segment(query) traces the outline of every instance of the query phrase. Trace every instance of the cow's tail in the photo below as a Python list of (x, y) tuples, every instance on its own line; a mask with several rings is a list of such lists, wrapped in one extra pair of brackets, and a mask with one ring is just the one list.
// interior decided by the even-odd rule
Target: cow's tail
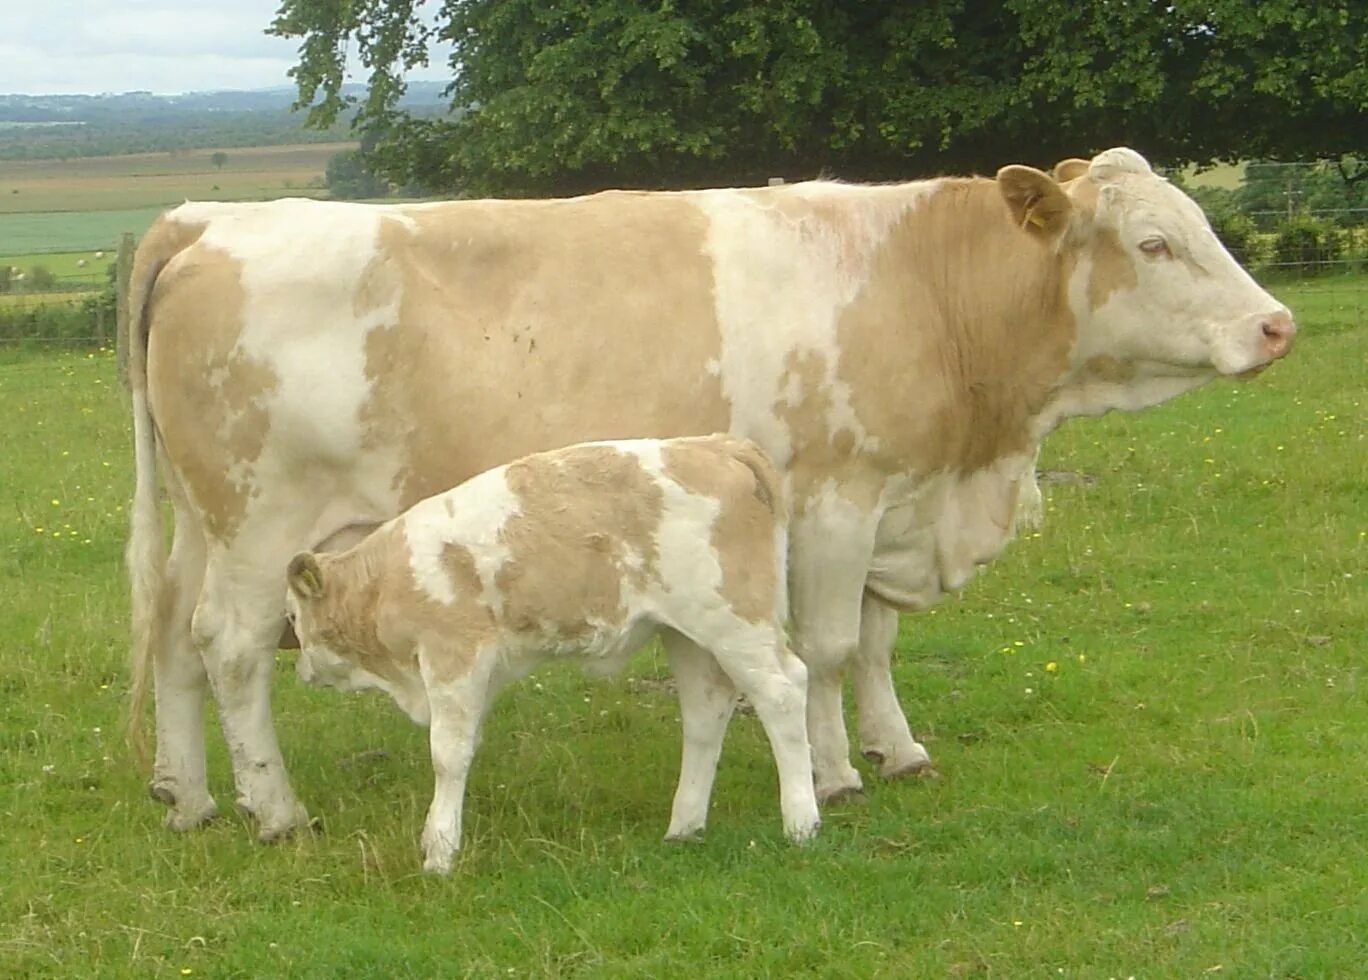
[(156, 651), (161, 641), (160, 623), (166, 561), (157, 471), (157, 434), (148, 401), (147, 366), (148, 309), (152, 290), (165, 264), (197, 238), (203, 227), (188, 227), (163, 214), (152, 226), (137, 247), (128, 288), (128, 377), (131, 394), (135, 481), (125, 559), (131, 585), (131, 624), (130, 679), (127, 726), (129, 742), (140, 764), (145, 764), (147, 755), (143, 713)]
[(773, 513), (775, 520), (775, 553), (778, 564), (776, 605), (781, 622), (788, 618), (788, 541), (789, 509), (783, 481), (769, 456), (755, 443), (747, 439), (725, 437), (726, 451), (751, 471), (755, 480), (755, 496)]

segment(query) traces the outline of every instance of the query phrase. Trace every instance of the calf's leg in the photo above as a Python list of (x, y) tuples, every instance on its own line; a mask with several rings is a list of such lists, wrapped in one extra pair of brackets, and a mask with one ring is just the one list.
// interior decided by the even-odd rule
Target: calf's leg
[[(429, 702), (431, 720), (429, 733), (435, 785), (434, 796), (428, 812), (421, 840), (424, 856), (423, 871), (441, 874), (449, 873), (454, 855), (460, 847), (464, 794), (471, 762), (479, 740), (481, 723), (491, 694), (490, 673), (495, 655), (491, 653), (472, 664), (448, 655), (448, 651), (436, 651), (421, 647), (418, 659)], [(464, 673), (453, 673), (453, 664), (464, 666)]]
[(713, 655), (679, 633), (667, 629), (661, 634), (679, 695), (683, 733), (681, 768), (666, 840), (688, 839), (704, 831), (713, 782), (727, 726), (735, 707), (736, 691), (731, 679), (722, 671)]
[(738, 620), (706, 647), (712, 651), (719, 665), (754, 707), (769, 740), (779, 774), (782, 818), (786, 835), (796, 843), (812, 839), (820, 824), (812, 773), (812, 756), (807, 733), (806, 669), (800, 660), (787, 651), (782, 631), (777, 624), (757, 625)]

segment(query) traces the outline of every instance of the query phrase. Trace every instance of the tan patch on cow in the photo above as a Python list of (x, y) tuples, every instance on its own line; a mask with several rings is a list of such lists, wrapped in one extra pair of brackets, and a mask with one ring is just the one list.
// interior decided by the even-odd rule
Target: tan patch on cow
[(145, 390), (147, 385), (145, 357), (137, 356), (140, 349), (145, 355), (151, 293), (161, 272), (174, 257), (198, 241), (207, 226), (205, 222), (184, 222), (163, 214), (152, 225), (140, 241), (136, 251), (128, 285), (129, 316), (139, 321), (129, 324), (130, 355), (128, 365), (130, 386), (134, 391)]
[(1056, 254), (1015, 228), (994, 180), (948, 178), (928, 199), (898, 222), (874, 258), (868, 285), (843, 314), (837, 327), (841, 353), (837, 376), (848, 383), (854, 410), (867, 432), (880, 440), (874, 456), (888, 471), (976, 471), (1005, 454), (1026, 451), (1032, 444), (1027, 420), (1042, 408), (1066, 371), (1075, 329), (1067, 300), (1067, 285), (1076, 257), (1070, 248)]
[(1133, 289), (1138, 285), (1138, 276), (1133, 257), (1126, 252), (1116, 231), (1108, 227), (1100, 227), (1095, 230), (1091, 250), (1092, 264), (1088, 285), (1088, 298), (1090, 309), (1094, 311), (1106, 304), (1116, 292)]
[(506, 484), (519, 501), (521, 511), (506, 520), (499, 537), (510, 553), (494, 579), (503, 604), (502, 625), (515, 633), (538, 634), (561, 642), (586, 638), (600, 625), (618, 628), (626, 614), (622, 584), (641, 589), (658, 578), (656, 536), (663, 510), (663, 492), (636, 457), (609, 447), (577, 447), (573, 452), (515, 462), (505, 469)]
[(776, 522), (783, 518), (783, 502), (778, 496), (778, 478), (771, 464), (750, 444), (732, 438), (673, 443), (662, 454), (665, 474), (691, 492), (716, 499), (721, 506), (712, 527), (711, 543), (722, 570), (721, 594), (736, 614), (752, 622), (772, 622), (776, 616), (777, 564), (774, 552)]
[(316, 556), (326, 591), (322, 600), (303, 603), (311, 618), (307, 627), (311, 637), (368, 672), (397, 684), (412, 679), (418, 669), (417, 652), (420, 645), (427, 651), (430, 665), (437, 680), (451, 680), (469, 673), (481, 648), (498, 632), (491, 611), (480, 602), (482, 586), (470, 551), (462, 546), (448, 544), (442, 553), (442, 564), (457, 597), (450, 605), (435, 600), (414, 580), (406, 538), (402, 529), (397, 526), (377, 532), (346, 554)]
[[(581, 441), (648, 436), (672, 436), (727, 428), (730, 412), (716, 367), (722, 345), (715, 318), (711, 261), (704, 252), (707, 221), (686, 196), (610, 193), (563, 201), (474, 201), (409, 211), (414, 229), (395, 219), (382, 222), (379, 260), (402, 276), (400, 324), (371, 331), (366, 343), (367, 375), (373, 389), (361, 417), (367, 446), (402, 446), (407, 468), (398, 476), (403, 506), (515, 458)], [(363, 283), (355, 299), (359, 307), (389, 299), (384, 290), (372, 296)]]
[(159, 276), (152, 295), (148, 323), (148, 389), (151, 408), (166, 454), (174, 463), (212, 538), (230, 539), (242, 521), (256, 489), (253, 465), (262, 452), (270, 425), (267, 400), (280, 381), (272, 368), (239, 348), (245, 326), (241, 264), (226, 253), (199, 243), (176, 255)]
[(381, 641), (379, 615), (386, 593), (395, 581), (403, 582), (404, 578), (391, 576), (394, 550), (403, 550), (402, 536), (391, 530), (378, 533), (358, 547), (340, 556), (315, 555), (320, 575), (322, 598), (300, 600), (301, 622), (297, 624), (311, 643), (318, 643), (377, 677), (400, 683), (416, 669), (416, 651), (410, 647), (397, 648)]

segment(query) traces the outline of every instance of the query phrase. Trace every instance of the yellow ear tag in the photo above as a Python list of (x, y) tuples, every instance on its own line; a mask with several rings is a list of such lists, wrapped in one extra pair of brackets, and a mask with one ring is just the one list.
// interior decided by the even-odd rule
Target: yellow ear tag
[(1027, 217), (1027, 222), (1031, 225), (1038, 228), (1045, 228), (1045, 220), (1039, 214), (1033, 213)]
[(322, 593), (321, 582), (313, 567), (306, 567), (300, 571), (300, 577), (312, 595), (318, 595)]

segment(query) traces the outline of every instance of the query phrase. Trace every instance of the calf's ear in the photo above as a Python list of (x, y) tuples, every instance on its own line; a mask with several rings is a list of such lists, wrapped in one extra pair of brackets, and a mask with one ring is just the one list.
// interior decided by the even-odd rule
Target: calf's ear
[(1057, 163), (1053, 169), (1053, 175), (1056, 181), (1062, 183), (1070, 181), (1087, 174), (1092, 163), (1088, 160), (1077, 158), (1068, 158)]
[(290, 563), (287, 574), (288, 585), (298, 598), (314, 600), (322, 597), (324, 593), (324, 582), (321, 569), (314, 554), (307, 552), (296, 555)]
[(1054, 178), (1037, 169), (1019, 165), (1010, 165), (999, 170), (996, 176), (999, 189), (1011, 213), (1014, 222), (1029, 234), (1044, 242), (1053, 242), (1060, 238), (1068, 228), (1073, 212), (1073, 203)]

